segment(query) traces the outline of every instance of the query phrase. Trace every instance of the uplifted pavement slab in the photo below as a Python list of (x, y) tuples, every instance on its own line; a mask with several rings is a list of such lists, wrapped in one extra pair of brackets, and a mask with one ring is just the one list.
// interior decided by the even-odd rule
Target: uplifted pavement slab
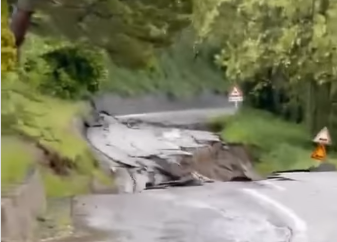
[(206, 181), (216, 180), (223, 181), (229, 181), (235, 178), (246, 178), (250, 180), (260, 179), (254, 171), (249, 157), (245, 149), (239, 146), (233, 147), (225, 144), (218, 135), (208, 131), (194, 130), (162, 127), (142, 122), (130, 125), (129, 123), (108, 115), (100, 114), (101, 121), (100, 125), (96, 125), (87, 129), (87, 137), (94, 149), (104, 155), (105, 158), (103, 162), (108, 165), (117, 178), (118, 184), (121, 184), (120, 189), (124, 192), (133, 192), (143, 190), (150, 187), (157, 187), (164, 184), (168, 185), (179, 184), (200, 184)]

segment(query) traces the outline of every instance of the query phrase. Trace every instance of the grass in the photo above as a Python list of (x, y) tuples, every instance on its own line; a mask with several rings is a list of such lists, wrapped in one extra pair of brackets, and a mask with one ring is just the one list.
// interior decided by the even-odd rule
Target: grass
[(7, 190), (8, 186), (15, 184), (21, 183), (25, 177), (29, 168), (33, 163), (32, 154), (29, 148), (25, 143), (18, 139), (13, 137), (2, 137), (1, 144), (1, 181), (2, 191)]
[[(22, 106), (27, 115), (24, 119), (25, 122), (19, 122), (17, 126), (23, 133), (37, 138), (42, 145), (66, 158), (76, 163), (77, 168), (70, 177), (61, 177), (46, 169), (42, 169), (42, 175), (47, 194), (53, 197), (69, 196), (88, 192), (90, 179), (94, 176), (104, 181), (111, 182), (105, 175), (94, 166), (94, 159), (90, 152), (86, 142), (81, 136), (78, 130), (74, 129), (74, 118), (86, 111), (84, 104), (77, 102), (70, 102), (44, 96), (37, 93), (29, 86), (17, 81), (15, 81), (10, 84), (6, 84), (11, 88), (20, 92), (12, 92), (10, 98), (10, 102), (15, 103)], [(28, 163), (35, 159), (32, 155), (22, 155), (22, 161), (18, 159), (22, 165)], [(2, 167), (10, 166), (11, 158), (2, 161)], [(16, 144), (12, 144), (13, 146), (10, 152), (8, 148), (8, 153), (13, 153), (16, 148)], [(21, 173), (12, 171), (14, 177), (20, 177)], [(4, 172), (2, 169), (2, 177)], [(9, 154), (14, 156), (16, 154)]]
[[(290, 123), (280, 119), (269, 113), (262, 111), (250, 109), (242, 109), (238, 114), (228, 117), (221, 117), (212, 122), (222, 124), (224, 128), (221, 133), (222, 137), (229, 142), (239, 142), (253, 147), (253, 151), (254, 156), (259, 158), (255, 162), (256, 169), (262, 174), (266, 174), (276, 170), (280, 170), (301, 169), (310, 167), (318, 164), (318, 162), (310, 158), (311, 154), (315, 147), (311, 142), (312, 137), (310, 135), (302, 125)], [(337, 164), (335, 155), (331, 154), (329, 161)]]
[(81, 194), (85, 194), (89, 192), (89, 183), (90, 181), (88, 176), (79, 174), (76, 172), (66, 177), (59, 176), (50, 171), (51, 170), (43, 169), (42, 176), (46, 191), (47, 197), (67, 197)]

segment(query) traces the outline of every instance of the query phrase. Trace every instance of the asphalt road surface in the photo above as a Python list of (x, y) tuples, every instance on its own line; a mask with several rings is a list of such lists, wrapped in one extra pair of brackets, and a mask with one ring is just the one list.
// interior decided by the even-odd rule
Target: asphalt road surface
[(159, 123), (166, 125), (189, 125), (205, 123), (209, 122), (212, 118), (221, 116), (222, 115), (233, 115), (236, 111), (233, 107), (229, 106), (229, 107), (218, 108), (192, 109), (176, 111), (156, 112), (140, 114), (132, 114), (122, 115), (116, 116), (121, 120), (127, 120), (134, 119), (144, 121), (144, 122)]
[(294, 180), (276, 180), (244, 183), (240, 182), (217, 183), (196, 187), (172, 188), (161, 190), (151, 190), (136, 194), (84, 196), (76, 199), (74, 210), (77, 223), (83, 228), (89, 228), (102, 233), (98, 240), (92, 239), (90, 242), (215, 242), (337, 242), (337, 172), (318, 172), (316, 173), (290, 173), (281, 175)]
[(139, 119), (144, 121), (157, 122), (162, 122), (166, 124), (183, 125), (188, 124), (203, 123), (213, 116), (218, 116), (222, 114), (233, 114), (235, 111), (234, 104), (228, 102), (227, 96), (219, 95), (206, 91), (197, 96), (187, 98), (171, 99), (164, 95), (149, 95), (132, 98), (124, 98), (107, 94), (96, 97), (93, 101), (96, 111), (100, 112), (103, 111), (105, 112), (123, 119)]

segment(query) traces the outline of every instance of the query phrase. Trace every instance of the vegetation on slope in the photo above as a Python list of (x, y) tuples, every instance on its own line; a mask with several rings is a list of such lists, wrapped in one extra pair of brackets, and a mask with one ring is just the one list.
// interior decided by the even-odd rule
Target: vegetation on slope
[[(2, 149), (2, 181), (5, 186), (22, 181), (28, 169), (31, 165), (37, 166), (41, 169), (45, 183), (47, 194), (51, 196), (68, 196), (80, 193), (88, 192), (91, 180), (95, 178), (105, 183), (111, 181), (98, 171), (96, 162), (90, 153), (88, 146), (75, 126), (74, 121), (75, 117), (86, 111), (82, 103), (75, 100), (62, 100), (57, 97), (77, 99), (84, 95), (83, 90), (94, 92), (98, 89), (89, 89), (92, 84), (99, 85), (104, 78), (104, 73), (94, 60), (99, 60), (96, 55), (90, 56), (90, 50), (80, 52), (80, 47), (63, 42), (62, 46), (53, 43), (32, 41), (32, 45), (28, 42), (20, 59), (22, 63), (18, 68), (15, 64), (16, 52), (14, 45), (14, 39), (8, 28), (6, 14), (2, 19), (2, 38), (9, 41), (2, 41), (2, 64), (1, 103)], [(80, 76), (82, 67), (88, 71), (92, 70), (93, 75)], [(76, 51), (71, 57), (64, 52), (70, 49)], [(62, 67), (57, 63), (63, 63)]]
[(26, 175), (29, 168), (34, 162), (33, 158), (33, 154), (31, 152), (31, 147), (30, 147), (19, 139), (12, 137), (6, 137), (2, 136), (1, 145), (1, 160), (2, 158), (1, 167), (1, 179), (2, 193), (9, 187), (14, 184), (18, 184), (22, 182), (22, 180)]
[(219, 69), (212, 62), (215, 47), (209, 43), (205, 44), (198, 52), (194, 47), (195, 34), (190, 25), (193, 1), (173, 1), (169, 0), (157, 1), (146, 0), (136, 1), (120, 1), (116, 0), (92, 1), (74, 1), (70, 2), (61, 0), (57, 5), (50, 2), (42, 1), (35, 16), (32, 31), (40, 36), (46, 36), (55, 38), (66, 37), (76, 41), (81, 40), (98, 47), (106, 52), (106, 65), (109, 75), (102, 90), (112, 92), (117, 94), (133, 96), (148, 93), (165, 93), (175, 96), (186, 96), (195, 94), (205, 88), (222, 92), (227, 88)]
[(205, 43), (199, 50), (199, 54), (195, 56), (193, 45), (195, 35), (191, 29), (187, 29), (178, 35), (175, 42), (172, 46), (160, 51), (155, 54), (155, 61), (152, 69), (136, 70), (116, 65), (112, 60), (107, 60), (108, 74), (108, 82), (104, 83), (103, 91), (124, 95), (134, 96), (149, 93), (164, 93), (177, 97), (182, 97), (194, 95), (200, 93), (203, 89), (224, 93), (228, 90), (229, 83), (225, 81), (220, 69), (215, 66), (212, 62), (216, 47), (213, 43)]
[[(182, 45), (163, 56), (154, 51), (156, 58), (161, 58), (159, 65), (152, 65), (153, 69), (134, 70), (139, 68), (125, 63), (121, 65), (117, 57), (108, 67), (103, 65), (111, 61), (111, 53), (106, 54), (96, 48), (89, 47), (87, 42), (82, 40), (70, 42), (59, 36), (52, 36), (51, 31), (44, 36), (33, 34), (29, 35), (25, 44), (20, 51), (20, 67), (12, 65), (12, 69), (7, 68), (8, 72), (3, 75), (2, 92), (2, 124), (3, 136), (15, 137), (18, 142), (11, 145), (20, 149), (20, 144), (27, 142), (35, 144), (37, 150), (45, 152), (41, 165), (48, 194), (52, 196), (63, 196), (86, 192), (90, 179), (94, 176), (105, 182), (106, 178), (96, 169), (94, 159), (90, 154), (85, 143), (72, 126), (73, 119), (82, 109), (83, 105), (79, 100), (99, 90), (112, 90), (118, 93), (132, 95), (149, 92), (164, 92), (182, 95), (201, 90), (208, 81), (214, 87), (218, 88), (222, 81), (221, 75), (213, 73), (213, 66), (208, 63), (207, 55), (202, 59), (195, 59), (191, 46), (192, 40), (184, 41)], [(17, 169), (23, 169), (28, 162), (18, 162)], [(123, 53), (128, 62), (134, 62), (134, 57)], [(5, 158), (3, 165), (11, 163), (11, 158)], [(30, 157), (26, 160), (32, 160), (36, 163), (39, 157)], [(185, 50), (188, 55), (181, 56), (181, 50)], [(7, 63), (12, 63), (8, 60), (2, 62), (2, 68)], [(16, 56), (16, 50), (11, 46), (12, 53)], [(11, 33), (7, 31), (9, 39), (13, 39)], [(203, 75), (203, 66), (208, 66)], [(118, 45), (131, 44), (122, 42)], [(37, 18), (41, 18), (41, 14), (37, 14)], [(109, 68), (109, 77), (106, 73)], [(141, 76), (147, 81), (142, 81)], [(170, 34), (169, 38), (175, 37)], [(32, 152), (34, 155), (39, 152)], [(188, 64), (192, 65), (186, 68)]]
[[(34, 161), (36, 165), (42, 168), (47, 194), (53, 196), (62, 196), (88, 192), (90, 182), (93, 177), (106, 181), (103, 174), (99, 172), (95, 161), (91, 154), (85, 141), (75, 126), (74, 119), (85, 111), (84, 107), (81, 103), (66, 101), (42, 95), (30, 86), (17, 79), (12, 81), (7, 75), (2, 81), (11, 82), (2, 84), (2, 105), (7, 107), (2, 108), (2, 137), (18, 137), (8, 144), (6, 138), (3, 143), (4, 147), (12, 147), (2, 154), (2, 168), (17, 166), (10, 171), (6, 170), (2, 170), (2, 172), (16, 173)], [(31, 148), (30, 155), (17, 157), (13, 157), (6, 153), (15, 150), (14, 146), (23, 156), (26, 152), (20, 148)], [(10, 111), (8, 105), (11, 105), (13, 111)], [(21, 161), (13, 161), (14, 158)], [(27, 161), (21, 159), (26, 157)], [(26, 146), (21, 145), (26, 142)], [(16, 176), (23, 173), (19, 172)]]
[[(236, 115), (223, 117), (213, 120), (213, 124), (220, 128), (222, 138), (228, 142), (241, 143), (247, 145), (255, 158), (254, 164), (258, 172), (262, 174), (269, 174), (274, 171), (297, 169), (307, 169), (320, 163), (310, 158), (311, 154), (316, 147), (311, 141), (313, 138), (303, 125), (288, 122), (273, 114), (265, 111), (247, 108), (243, 108)], [(328, 161), (337, 164), (337, 159), (336, 154), (329, 152)]]
[[(178, 96), (191, 95), (203, 89), (208, 89), (224, 92), (230, 84), (236, 82), (242, 86), (246, 95), (246, 104), (270, 111), (301, 126), (288, 124), (267, 114), (247, 110), (235, 117), (239, 122), (229, 121), (226, 133), (229, 139), (251, 143), (261, 151), (259, 169), (266, 171), (307, 165), (309, 153), (308, 137), (324, 126), (329, 126), (333, 137), (337, 134), (336, 122), (337, 118), (335, 83), (337, 75), (336, 41), (336, 0), (283, 0), (278, 2), (263, 0), (229, 0), (153, 1), (149, 0), (133, 1), (106, 0), (102, 1), (61, 1), (56, 3), (43, 1), (34, 19), (33, 30), (35, 34), (31, 34), (20, 58), (21, 67), (14, 76), (5, 75), (6, 86), (2, 84), (2, 92), (7, 101), (2, 108), (2, 119), (9, 135), (23, 134), (38, 142), (52, 154), (56, 154), (68, 164), (68, 179), (53, 174), (49, 168), (45, 170), (46, 184), (51, 184), (50, 193), (67, 195), (84, 191), (86, 186), (78, 187), (74, 184), (84, 184), (92, 174), (93, 160), (87, 153), (87, 147), (77, 134), (72, 133), (71, 118), (81, 109), (79, 101), (97, 91), (109, 91), (126, 95), (136, 95), (152, 92), (163, 92)], [(7, 28), (2, 33), (2, 57), (7, 60), (2, 63), (2, 70), (9, 71), (14, 68), (16, 54), (11, 42), (12, 38)], [(193, 34), (185, 29), (190, 26), (190, 16), (199, 38), (196, 42)], [(291, 154), (299, 160), (288, 163), (286, 153)], [(267, 136), (274, 136), (273, 141), (264, 143)], [(289, 133), (280, 132), (281, 128), (288, 129)], [(7, 19), (3, 18), (1, 23), (6, 25)], [(274, 124), (268, 126), (267, 120)]]

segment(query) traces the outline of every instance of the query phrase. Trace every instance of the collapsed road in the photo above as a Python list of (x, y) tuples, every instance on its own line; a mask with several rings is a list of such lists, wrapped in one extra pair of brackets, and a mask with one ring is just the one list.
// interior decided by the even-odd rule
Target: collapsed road
[(145, 189), (164, 188), (168, 186), (195, 185), (201, 185), (206, 182), (219, 181), (248, 180), (257, 180), (261, 178), (254, 172), (250, 158), (247, 154), (246, 150), (241, 145), (230, 145), (223, 142), (218, 135), (208, 131), (186, 129), (180, 128), (173, 128), (128, 118), (118, 118), (103, 113), (99, 113), (97, 123), (87, 129), (87, 136), (88, 140), (95, 150), (103, 158), (104, 162), (105, 170), (109, 170), (115, 174), (119, 192), (138, 192)]
[[(106, 113), (100, 113), (95, 122), (91, 122), (87, 130), (87, 137), (95, 151), (100, 156), (101, 164), (107, 171), (113, 171), (117, 177), (120, 192), (135, 193), (131, 195), (127, 194), (114, 194), (81, 196), (74, 199), (73, 212), (76, 227), (88, 234), (87, 240), (81, 238), (77, 241), (100, 242), (120, 241), (125, 242), (177, 242), (208, 241), (235, 242), (333, 242), (337, 240), (336, 226), (337, 222), (337, 212), (335, 204), (337, 200), (337, 172), (312, 172), (306, 170), (289, 173), (275, 174), (270, 181), (261, 180), (252, 168), (249, 158), (243, 146), (226, 144), (215, 134), (205, 131), (185, 129), (180, 118), (179, 125), (171, 128), (172, 122), (160, 126), (169, 115), (156, 114), (146, 115), (137, 115), (113, 116)], [(138, 192), (146, 188), (167, 188)], [(193, 115), (201, 117), (197, 111), (193, 111)], [(255, 180), (252, 182), (244, 182), (236, 180)], [(172, 187), (178, 185), (186, 185), (180, 188)], [(187, 185), (203, 185), (199, 186), (185, 186)], [(187, 111), (185, 115), (191, 115)]]

